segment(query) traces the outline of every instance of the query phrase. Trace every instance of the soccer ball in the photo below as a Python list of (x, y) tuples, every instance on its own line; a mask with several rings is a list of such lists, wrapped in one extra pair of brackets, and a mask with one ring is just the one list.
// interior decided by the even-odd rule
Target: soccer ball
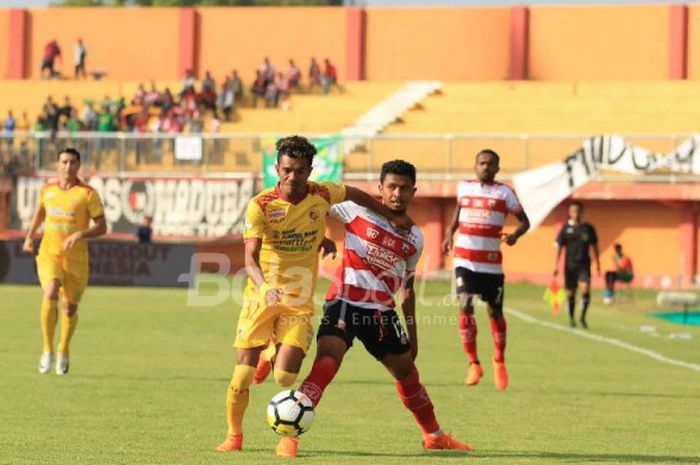
[(272, 430), (282, 436), (298, 436), (306, 431), (310, 428), (314, 415), (314, 407), (311, 399), (300, 391), (290, 390), (285, 390), (275, 395), (271, 400), (267, 408), (267, 421)]

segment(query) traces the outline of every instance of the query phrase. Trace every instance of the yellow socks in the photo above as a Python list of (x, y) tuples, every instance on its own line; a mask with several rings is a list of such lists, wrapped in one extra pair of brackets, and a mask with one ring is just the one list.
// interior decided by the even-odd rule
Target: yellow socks
[(248, 404), (249, 396), (249, 386), (251, 385), (253, 377), (256, 368), (248, 365), (237, 365), (234, 369), (227, 393), (226, 405), (227, 411), (228, 434), (238, 434), (242, 433), (242, 423), (244, 414)]
[(43, 342), (43, 352), (53, 352), (55, 327), (57, 322), (58, 314), (58, 300), (50, 300), (43, 296), (41, 304), (40, 320)]
[(74, 313), (71, 317), (63, 313), (61, 320), (61, 337), (58, 349), (58, 353), (64, 355), (69, 355), (69, 347), (70, 341), (74, 333), (78, 323), (78, 314)]

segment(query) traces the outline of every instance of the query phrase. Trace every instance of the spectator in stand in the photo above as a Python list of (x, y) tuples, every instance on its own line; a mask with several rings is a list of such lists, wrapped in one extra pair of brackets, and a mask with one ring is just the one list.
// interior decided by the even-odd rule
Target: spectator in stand
[(263, 78), (261, 70), (256, 70), (256, 77), (253, 83), (251, 88), (251, 92), (253, 99), (253, 104), (252, 102), (253, 107), (257, 107), (257, 99), (265, 96), (266, 88), (265, 82)]
[(261, 67), (261, 72), (264, 83), (265, 88), (267, 88), (269, 84), (273, 82), (275, 78), (276, 73), (275, 68), (271, 63), (268, 57), (265, 57), (263, 65)]
[(56, 59), (61, 57), (61, 51), (56, 40), (52, 40), (45, 45), (41, 68), (41, 75), (42, 79), (51, 79), (57, 76), (57, 73), (54, 67)]
[(230, 121), (230, 119), (234, 104), (234, 93), (231, 86), (232, 81), (227, 75), (225, 80), (221, 87), (221, 91), (219, 95), (219, 104), (222, 109), (224, 117), (226, 121)]
[(192, 70), (188, 69), (186, 72), (186, 76), (183, 82), (182, 88), (180, 92), (180, 98), (182, 98), (186, 93), (190, 91), (194, 92), (194, 90), (196, 83), (196, 78), (195, 78)]
[(74, 70), (74, 79), (78, 79), (79, 75), (84, 79), (86, 79), (86, 74), (85, 63), (87, 50), (86, 49), (81, 38), (78, 38), (76, 44), (74, 48), (74, 59), (75, 63)]
[(97, 132), (110, 132), (114, 131), (114, 116), (111, 112), (109, 107), (103, 104), (100, 111), (98, 117)]
[(232, 73), (230, 86), (233, 93), (234, 101), (234, 106), (239, 103), (243, 95), (243, 85), (242, 81), (239, 76), (237, 70), (234, 69)]
[(54, 133), (58, 130), (59, 111), (58, 108), (52, 100), (52, 96), (48, 96), (46, 101), (43, 107), (43, 111), (46, 117), (46, 122), (48, 129)]
[(311, 62), (309, 68), (309, 92), (312, 92), (314, 87), (319, 86), (319, 88), (322, 84), (321, 78), (322, 78), (321, 68), (315, 58), (311, 57)]
[(26, 111), (22, 113), (22, 117), (18, 120), (16, 128), (17, 131), (29, 131), (31, 128), (31, 123), (29, 119)]
[(215, 82), (208, 70), (202, 83), (202, 91), (199, 97), (199, 101), (203, 106), (204, 108), (213, 112), (214, 116), (218, 117), (216, 104), (217, 100), (217, 96), (215, 88)]
[(338, 84), (337, 77), (337, 71), (334, 65), (330, 61), (329, 59), (325, 59), (325, 67), (322, 78), (323, 88), (323, 94), (326, 95), (330, 90), (331, 86), (335, 86), (338, 90), (342, 92), (342, 90)]
[(73, 107), (71, 103), (70, 98), (69, 96), (65, 96), (64, 99), (64, 105), (58, 110), (59, 114), (64, 116), (69, 119), (73, 111)]
[(276, 107), (278, 99), (278, 89), (276, 80), (272, 79), (274, 80), (267, 84), (266, 89), (264, 94), (265, 100), (265, 107), (268, 108)]
[(13, 135), (16, 128), (17, 124), (12, 112), (8, 110), (7, 118), (5, 120), (3, 126), (5, 137), (5, 141), (7, 145), (8, 150), (12, 148), (14, 141)]
[(97, 131), (98, 126), (99, 122), (99, 117), (97, 113), (94, 109), (94, 106), (92, 102), (88, 101), (83, 114), (82, 118), (88, 131)]
[(289, 110), (289, 78), (281, 72), (279, 72), (275, 82), (275, 86), (277, 91), (275, 102), (275, 107), (279, 106), (280, 100), (282, 103), (282, 108), (285, 112)]
[(206, 70), (205, 76), (202, 82), (202, 90), (209, 89), (215, 90), (216, 85), (215, 81), (211, 75), (210, 71)]
[(64, 129), (73, 133), (80, 131), (84, 128), (77, 116), (77, 111), (74, 109), (72, 109), (65, 124), (65, 128)]
[(290, 90), (293, 89), (299, 90), (300, 86), (301, 78), (301, 72), (295, 64), (294, 60), (290, 59), (289, 62), (289, 67), (287, 71), (287, 78)]
[(134, 95), (133, 99), (135, 104), (138, 105), (142, 105), (144, 104), (144, 100), (147, 93), (143, 84), (141, 83), (138, 88)]
[(48, 119), (45, 111), (42, 110), (38, 116), (36, 122), (34, 126), (34, 131), (37, 132), (43, 132), (49, 130)]
[(174, 102), (174, 98), (169, 87), (165, 89), (165, 90), (161, 95), (160, 99), (162, 112), (163, 111), (167, 111), (173, 106)]
[(152, 106), (150, 105), (158, 106), (161, 101), (161, 94), (156, 87), (155, 82), (151, 82), (151, 87), (149, 91), (144, 95), (143, 102), (144, 106)]

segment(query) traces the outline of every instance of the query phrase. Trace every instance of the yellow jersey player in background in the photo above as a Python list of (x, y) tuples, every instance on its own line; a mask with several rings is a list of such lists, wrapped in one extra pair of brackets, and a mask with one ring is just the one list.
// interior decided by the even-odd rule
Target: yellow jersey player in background
[[(275, 335), (273, 376), (278, 385), (286, 388), (294, 384), (313, 336), (312, 319), (314, 310), (313, 297), (317, 278), (318, 250), (324, 238), (327, 214), (332, 205), (349, 199), (385, 217), (399, 228), (409, 230), (413, 223), (408, 217), (396, 214), (363, 191), (340, 183), (308, 181), (316, 148), (304, 137), (292, 136), (278, 140), (276, 146), (278, 152), (276, 169), (279, 177), (279, 183), (255, 196), (247, 205), (244, 234), (246, 270), (248, 277), (234, 344), (237, 359), (226, 398), (228, 430), (226, 438), (216, 449), (222, 452), (241, 451), (243, 441), (242, 426), (243, 417), (248, 404), (250, 386), (262, 352)], [(278, 444), (277, 455), (296, 455), (296, 451), (281, 450)]]
[[(59, 181), (45, 184), (40, 191), (38, 207), (22, 249), (27, 253), (35, 253), (33, 239), (41, 224), (45, 223), (43, 236), (36, 259), (38, 275), (43, 291), (40, 316), (43, 341), (43, 350), (39, 364), (39, 373), (49, 373), (54, 357), (54, 334), (58, 316), (58, 299), (60, 293), (62, 304), (61, 335), (56, 366), (56, 375), (66, 375), (69, 369), (69, 344), (78, 322), (77, 308), (88, 281), (89, 273), (87, 239), (97, 237), (106, 233), (106, 225), (101, 201), (96, 191), (77, 177), (80, 167), (80, 154), (76, 149), (68, 148), (59, 152), (57, 166)], [(94, 224), (90, 225), (91, 218)]]

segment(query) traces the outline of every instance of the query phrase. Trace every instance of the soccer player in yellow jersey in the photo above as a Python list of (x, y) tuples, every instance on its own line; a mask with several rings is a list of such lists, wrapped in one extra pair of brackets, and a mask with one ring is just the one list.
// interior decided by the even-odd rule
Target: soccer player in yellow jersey
[(77, 308), (88, 281), (89, 276), (87, 239), (103, 235), (107, 229), (100, 198), (96, 191), (76, 177), (80, 168), (80, 153), (72, 147), (59, 152), (57, 165), (59, 181), (45, 184), (40, 191), (39, 204), (30, 229), (24, 242), (23, 249), (26, 253), (35, 253), (33, 239), (41, 224), (45, 223), (43, 236), (36, 260), (39, 278), (43, 291), (40, 316), (43, 341), (43, 350), (39, 364), (39, 372), (44, 374), (50, 371), (54, 356), (54, 332), (58, 317), (58, 299), (60, 294), (62, 302), (61, 336), (56, 366), (56, 375), (66, 375), (69, 369), (69, 344), (78, 322)]
[[(294, 383), (313, 336), (311, 320), (314, 311), (313, 296), (317, 278), (318, 250), (324, 238), (327, 214), (331, 205), (347, 200), (351, 200), (382, 215), (400, 229), (409, 230), (413, 223), (408, 217), (396, 214), (363, 191), (340, 183), (308, 181), (316, 148), (306, 139), (297, 135), (279, 139), (276, 145), (278, 153), (276, 169), (280, 180), (275, 187), (262, 191), (249, 202), (246, 212), (244, 235), (246, 272), (248, 277), (234, 344), (237, 361), (227, 393), (226, 398), (228, 430), (226, 438), (216, 449), (223, 452), (240, 451), (243, 442), (242, 423), (249, 397), (249, 388), (262, 351), (268, 346), (274, 333), (276, 344), (273, 376), (278, 386), (289, 387)], [(278, 455), (288, 455), (278, 450)]]

